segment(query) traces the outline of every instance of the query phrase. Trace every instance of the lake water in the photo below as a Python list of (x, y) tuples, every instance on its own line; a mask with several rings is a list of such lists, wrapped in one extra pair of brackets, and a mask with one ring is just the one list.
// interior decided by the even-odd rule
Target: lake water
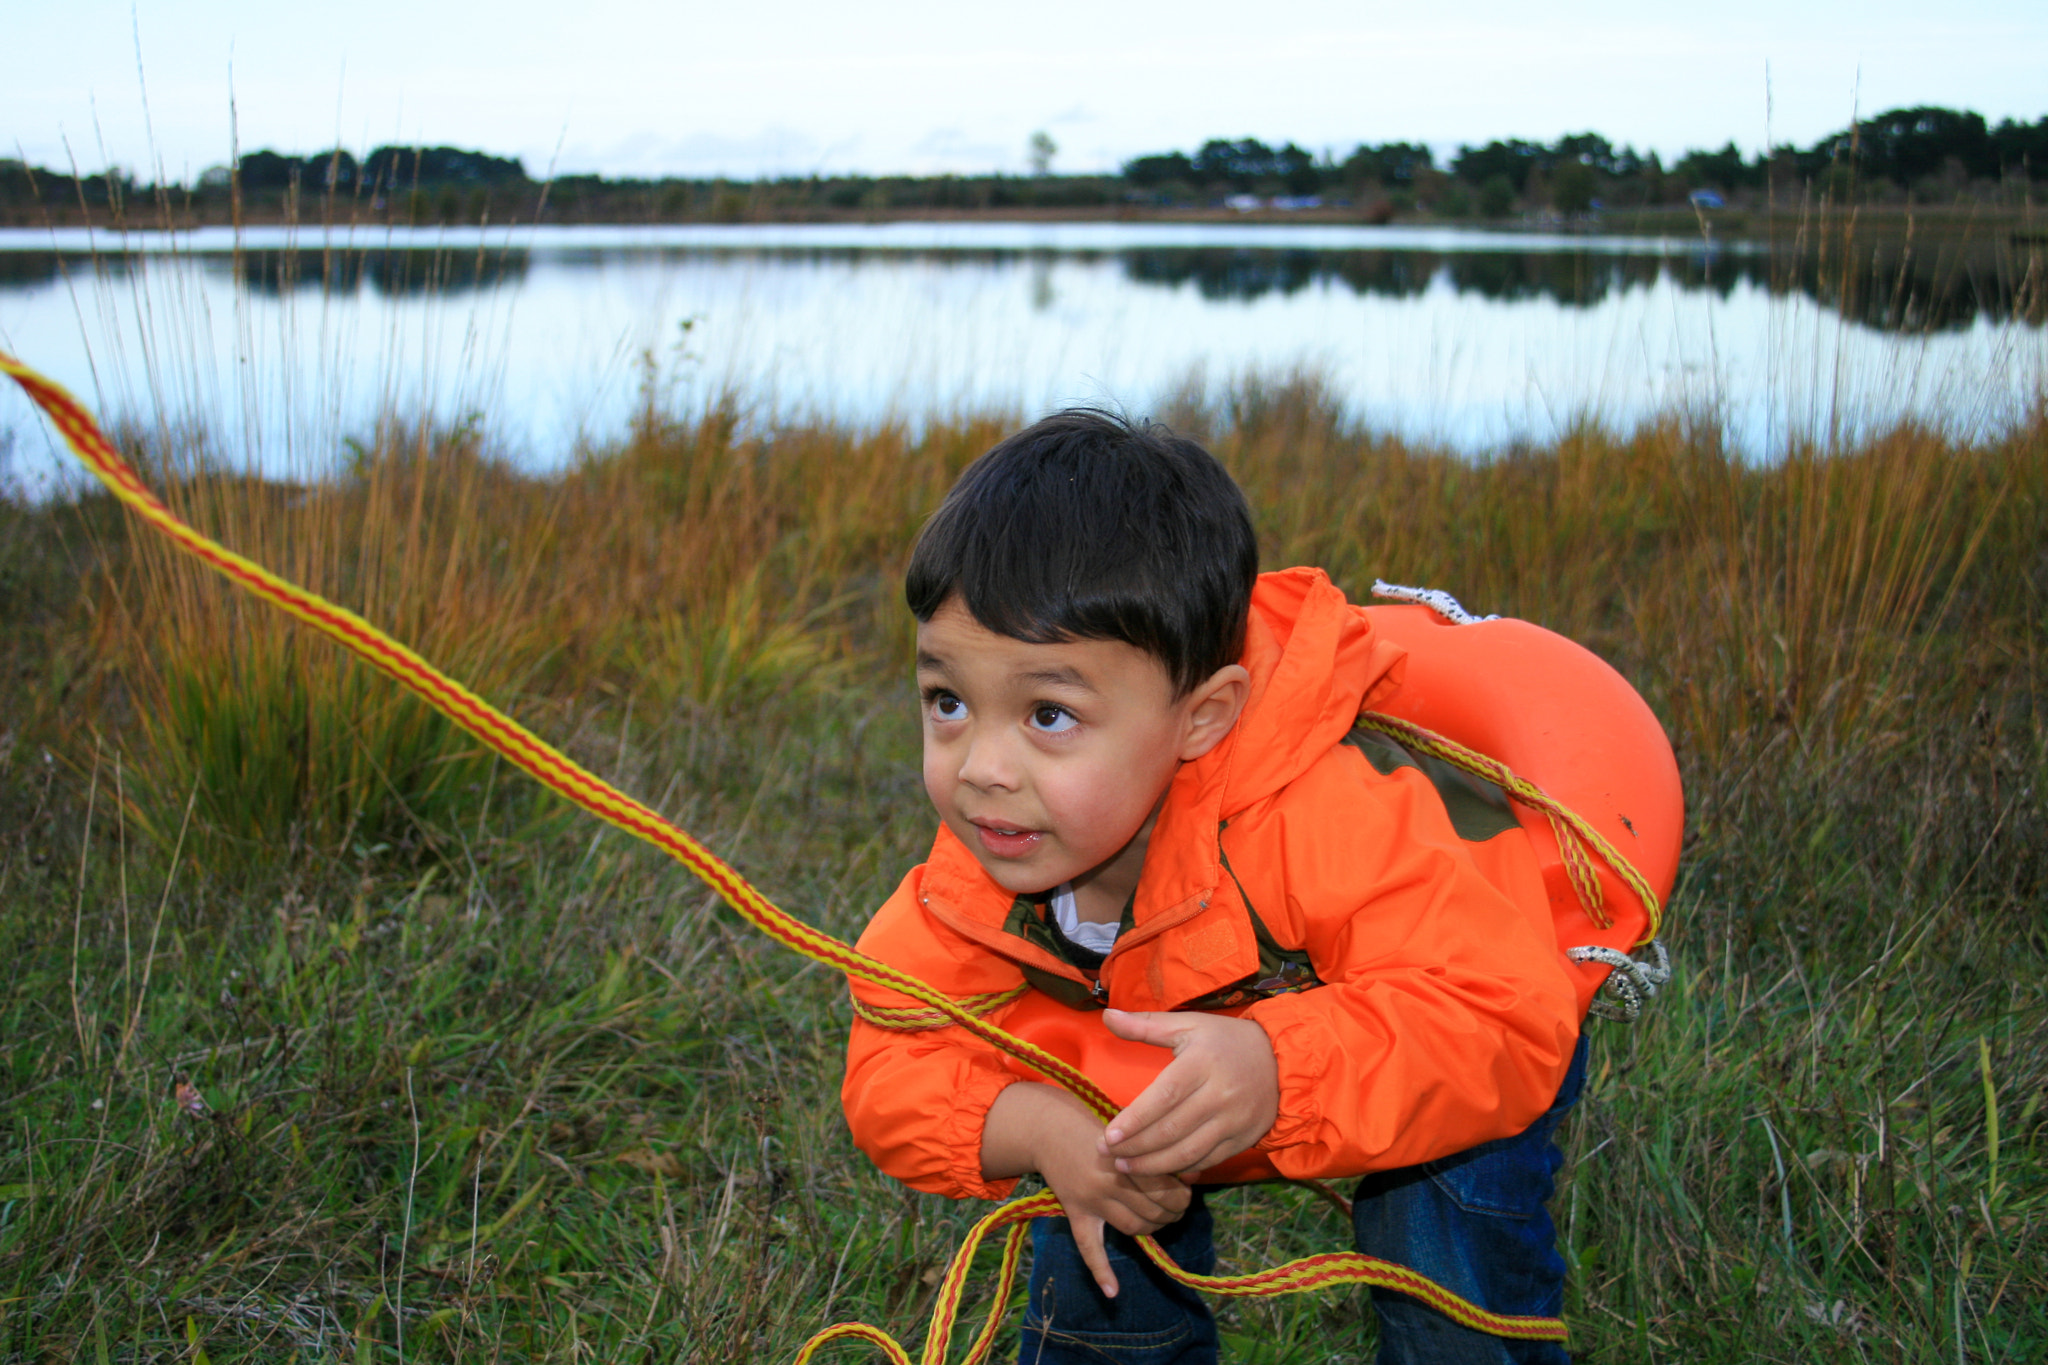
[[(1376, 428), (1478, 454), (1590, 418), (1617, 430), (1677, 409), (1720, 423), (1738, 447), (1767, 458), (1794, 436), (1865, 429), (1910, 417), (1969, 434), (1993, 430), (2037, 399), (2046, 372), (2041, 321), (1985, 272), (1929, 274), (1931, 252), (1871, 271), (1891, 288), (1830, 290), (1826, 266), (1692, 237), (1656, 238), (1307, 225), (902, 223), (890, 225), (367, 230), (261, 229), (172, 235), (0, 230), (0, 346), (66, 383), (108, 417), (199, 424), (216, 435), (226, 458), (285, 474), (321, 470), (383, 410), (478, 422), (508, 457), (545, 469), (625, 430), (651, 371), (665, 401), (687, 409), (729, 389), (756, 425), (817, 415), (863, 425), (973, 410), (1030, 414), (1073, 402), (1113, 403), (1144, 414), (1190, 383), (1216, 390), (1244, 374), (1319, 373), (1352, 416)], [(66, 464), (18, 394), (0, 397), (6, 481), (18, 492), (46, 491)]]

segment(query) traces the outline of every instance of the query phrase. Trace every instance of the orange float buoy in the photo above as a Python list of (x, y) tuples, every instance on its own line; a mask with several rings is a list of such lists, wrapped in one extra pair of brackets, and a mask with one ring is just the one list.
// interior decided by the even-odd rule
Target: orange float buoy
[[(1408, 656), (1396, 690), (1359, 718), (1362, 726), (1486, 776), (1506, 789), (1518, 828), (1470, 845), (1482, 872), (1512, 894), (1530, 883), (1507, 872), (1533, 855), (1560, 950), (1570, 958), (1581, 1011), (1632, 1016), (1641, 999), (1663, 979), (1661, 947), (1656, 968), (1624, 965), (1607, 1002), (1601, 988), (1635, 948), (1652, 943), (1677, 870), (1683, 830), (1683, 799), (1675, 757), (1660, 721), (1624, 678), (1590, 650), (1525, 620), (1470, 618), (1446, 596), (1376, 585), (1376, 591), (1434, 604), (1360, 607), (1379, 636), (1405, 648)], [(1119, 1105), (1129, 1105), (1171, 1058), (1166, 1050), (1115, 1037), (1098, 1011), (1074, 1010), (1032, 989), (997, 1018), (1002, 1027), (1081, 1069)], [(1248, 1151), (1204, 1173), (1205, 1182), (1240, 1183), (1278, 1177), (1258, 1151)], [(1011, 1057), (1006, 1064), (1028, 1080), (1042, 1077)]]

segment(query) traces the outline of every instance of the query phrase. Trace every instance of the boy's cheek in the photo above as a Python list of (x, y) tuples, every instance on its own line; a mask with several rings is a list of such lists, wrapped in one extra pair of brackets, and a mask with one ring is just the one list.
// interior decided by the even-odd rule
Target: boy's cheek
[(942, 757), (934, 752), (932, 746), (927, 742), (922, 769), (922, 780), (927, 797), (942, 816), (950, 816), (951, 796), (954, 784), (948, 779), (947, 769)]

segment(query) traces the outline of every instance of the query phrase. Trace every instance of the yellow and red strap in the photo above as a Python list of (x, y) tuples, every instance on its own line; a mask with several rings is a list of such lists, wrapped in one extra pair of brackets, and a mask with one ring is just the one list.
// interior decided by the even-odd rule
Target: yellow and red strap
[[(598, 818), (667, 852), (771, 940), (850, 977), (899, 992), (1070, 1090), (1107, 1121), (1118, 1109), (1086, 1076), (1057, 1057), (979, 1018), (979, 999), (966, 1005), (784, 912), (722, 860), (669, 820), (592, 774), (369, 622), (218, 544), (177, 517), (110, 443), (93, 417), (66, 389), (1, 351), (0, 366), (49, 417), (74, 453), (133, 513), (177, 546), (239, 586), (278, 607), (398, 682), (538, 782)], [(1247, 1276), (1204, 1276), (1181, 1270), (1150, 1237), (1140, 1239), (1147, 1253), (1171, 1278), (1219, 1295), (1263, 1297), (1352, 1284), (1390, 1289), (1418, 1298), (1468, 1328), (1506, 1337), (1564, 1341), (1567, 1331), (1561, 1319), (1494, 1314), (1404, 1267), (1350, 1251), (1311, 1256)], [(923, 1359), (930, 1365), (944, 1361), (975, 1248), (991, 1230), (1009, 1227), (995, 1305), (1007, 1305), (1027, 1219), (1059, 1213), (1056, 1197), (1042, 1193), (1002, 1205), (975, 1226), (943, 1279)], [(797, 1358), (801, 1365), (832, 1340), (853, 1339), (876, 1345), (893, 1363), (908, 1365), (908, 1353), (886, 1333), (865, 1324), (839, 1324), (812, 1337)], [(995, 1319), (978, 1336), (968, 1361), (979, 1362), (995, 1341)]]

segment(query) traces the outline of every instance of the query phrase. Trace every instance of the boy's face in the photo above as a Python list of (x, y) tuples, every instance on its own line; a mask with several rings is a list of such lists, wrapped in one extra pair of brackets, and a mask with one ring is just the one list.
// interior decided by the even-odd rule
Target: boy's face
[(1136, 886), (1152, 818), (1180, 762), (1208, 751), (1227, 731), (1242, 704), (1244, 670), (1234, 665), (1178, 700), (1165, 667), (1152, 656), (1122, 641), (1086, 640), (1037, 645), (997, 634), (979, 624), (956, 595), (918, 628), (917, 679), (922, 700), (925, 786), (942, 819), (998, 883), (1014, 894), (1041, 893), (1068, 881), (1123, 900)]

